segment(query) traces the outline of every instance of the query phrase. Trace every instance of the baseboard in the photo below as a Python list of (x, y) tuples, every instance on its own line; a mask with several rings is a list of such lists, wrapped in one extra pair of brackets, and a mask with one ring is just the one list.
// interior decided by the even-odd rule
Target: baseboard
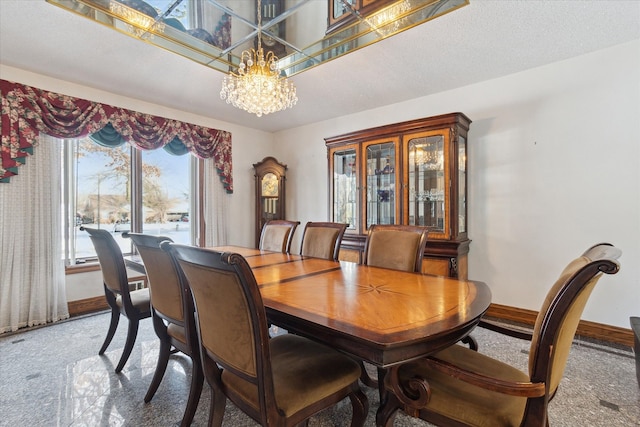
[(101, 295), (102, 296), (88, 298), (80, 300), (70, 301), (68, 303), (68, 308), (70, 317), (82, 315), (90, 313), (104, 310), (109, 308), (105, 296)]
[[(595, 339), (606, 342), (624, 345), (632, 348), (634, 344), (632, 330), (598, 323), (581, 320), (577, 329), (576, 335), (580, 337), (585, 337)], [(534, 326), (538, 312), (531, 310), (518, 308), (492, 303), (487, 311), (486, 316), (493, 318), (524, 324), (530, 326)]]

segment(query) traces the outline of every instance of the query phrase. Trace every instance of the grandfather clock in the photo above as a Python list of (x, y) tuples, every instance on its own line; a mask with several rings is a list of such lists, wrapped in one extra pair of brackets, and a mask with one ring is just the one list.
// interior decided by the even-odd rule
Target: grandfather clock
[(285, 173), (287, 166), (279, 162), (273, 157), (265, 157), (262, 161), (252, 165), (254, 169), (256, 198), (255, 203), (256, 208), (255, 229), (256, 247), (258, 247), (263, 226), (266, 221), (274, 219), (284, 219), (285, 215)]
[[(286, 31), (285, 28), (285, 22), (281, 21), (266, 28), (262, 40), (265, 56), (268, 51), (272, 51), (279, 59), (283, 58), (287, 54), (285, 46), (278, 42), (270, 36), (275, 36), (284, 39)], [(262, 23), (266, 24), (277, 17), (284, 12), (284, 0), (261, 0), (262, 8)]]

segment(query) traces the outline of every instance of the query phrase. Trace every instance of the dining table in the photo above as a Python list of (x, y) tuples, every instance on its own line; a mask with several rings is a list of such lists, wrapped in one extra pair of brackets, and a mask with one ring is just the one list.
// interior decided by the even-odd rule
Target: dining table
[[(335, 261), (237, 246), (216, 246), (209, 249), (240, 254), (246, 259), (259, 285), (268, 321), (287, 331), (316, 340), (375, 367), (381, 402), (376, 415), (376, 426), (392, 426), (399, 402), (405, 411), (415, 412), (428, 403), (428, 379), (419, 379), (407, 385), (400, 382), (396, 369), (403, 363), (430, 355), (467, 337), (490, 306), (491, 294), (489, 287), (483, 282), (393, 270), (343, 261)], [(141, 264), (129, 258), (128, 265)], [(397, 399), (388, 399), (389, 393), (393, 393)]]

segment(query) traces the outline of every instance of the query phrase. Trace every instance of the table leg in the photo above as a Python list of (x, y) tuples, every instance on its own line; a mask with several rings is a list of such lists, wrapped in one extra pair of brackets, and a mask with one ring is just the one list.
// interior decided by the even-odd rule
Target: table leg
[(396, 399), (390, 399), (390, 394), (385, 386), (385, 378), (388, 373), (388, 369), (378, 368), (378, 383), (380, 402), (376, 416), (376, 427), (392, 427), (397, 411), (400, 407)]
[(420, 409), (425, 407), (429, 401), (430, 397), (430, 390), (429, 385), (426, 379), (418, 378), (413, 378), (405, 384), (400, 383), (398, 374), (399, 364), (386, 370), (381, 368), (378, 371), (378, 375), (380, 398), (380, 404), (376, 416), (376, 423), (377, 427), (392, 427), (398, 409), (403, 409), (406, 414), (413, 417), (419, 417)]

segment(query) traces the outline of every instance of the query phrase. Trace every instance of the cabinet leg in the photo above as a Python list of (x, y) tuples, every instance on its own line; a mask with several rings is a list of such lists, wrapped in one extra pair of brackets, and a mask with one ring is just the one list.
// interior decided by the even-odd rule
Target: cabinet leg
[(450, 273), (450, 277), (457, 278), (458, 276), (458, 271), (457, 258), (452, 258), (454, 257), (450, 258), (450, 263), (449, 267)]

